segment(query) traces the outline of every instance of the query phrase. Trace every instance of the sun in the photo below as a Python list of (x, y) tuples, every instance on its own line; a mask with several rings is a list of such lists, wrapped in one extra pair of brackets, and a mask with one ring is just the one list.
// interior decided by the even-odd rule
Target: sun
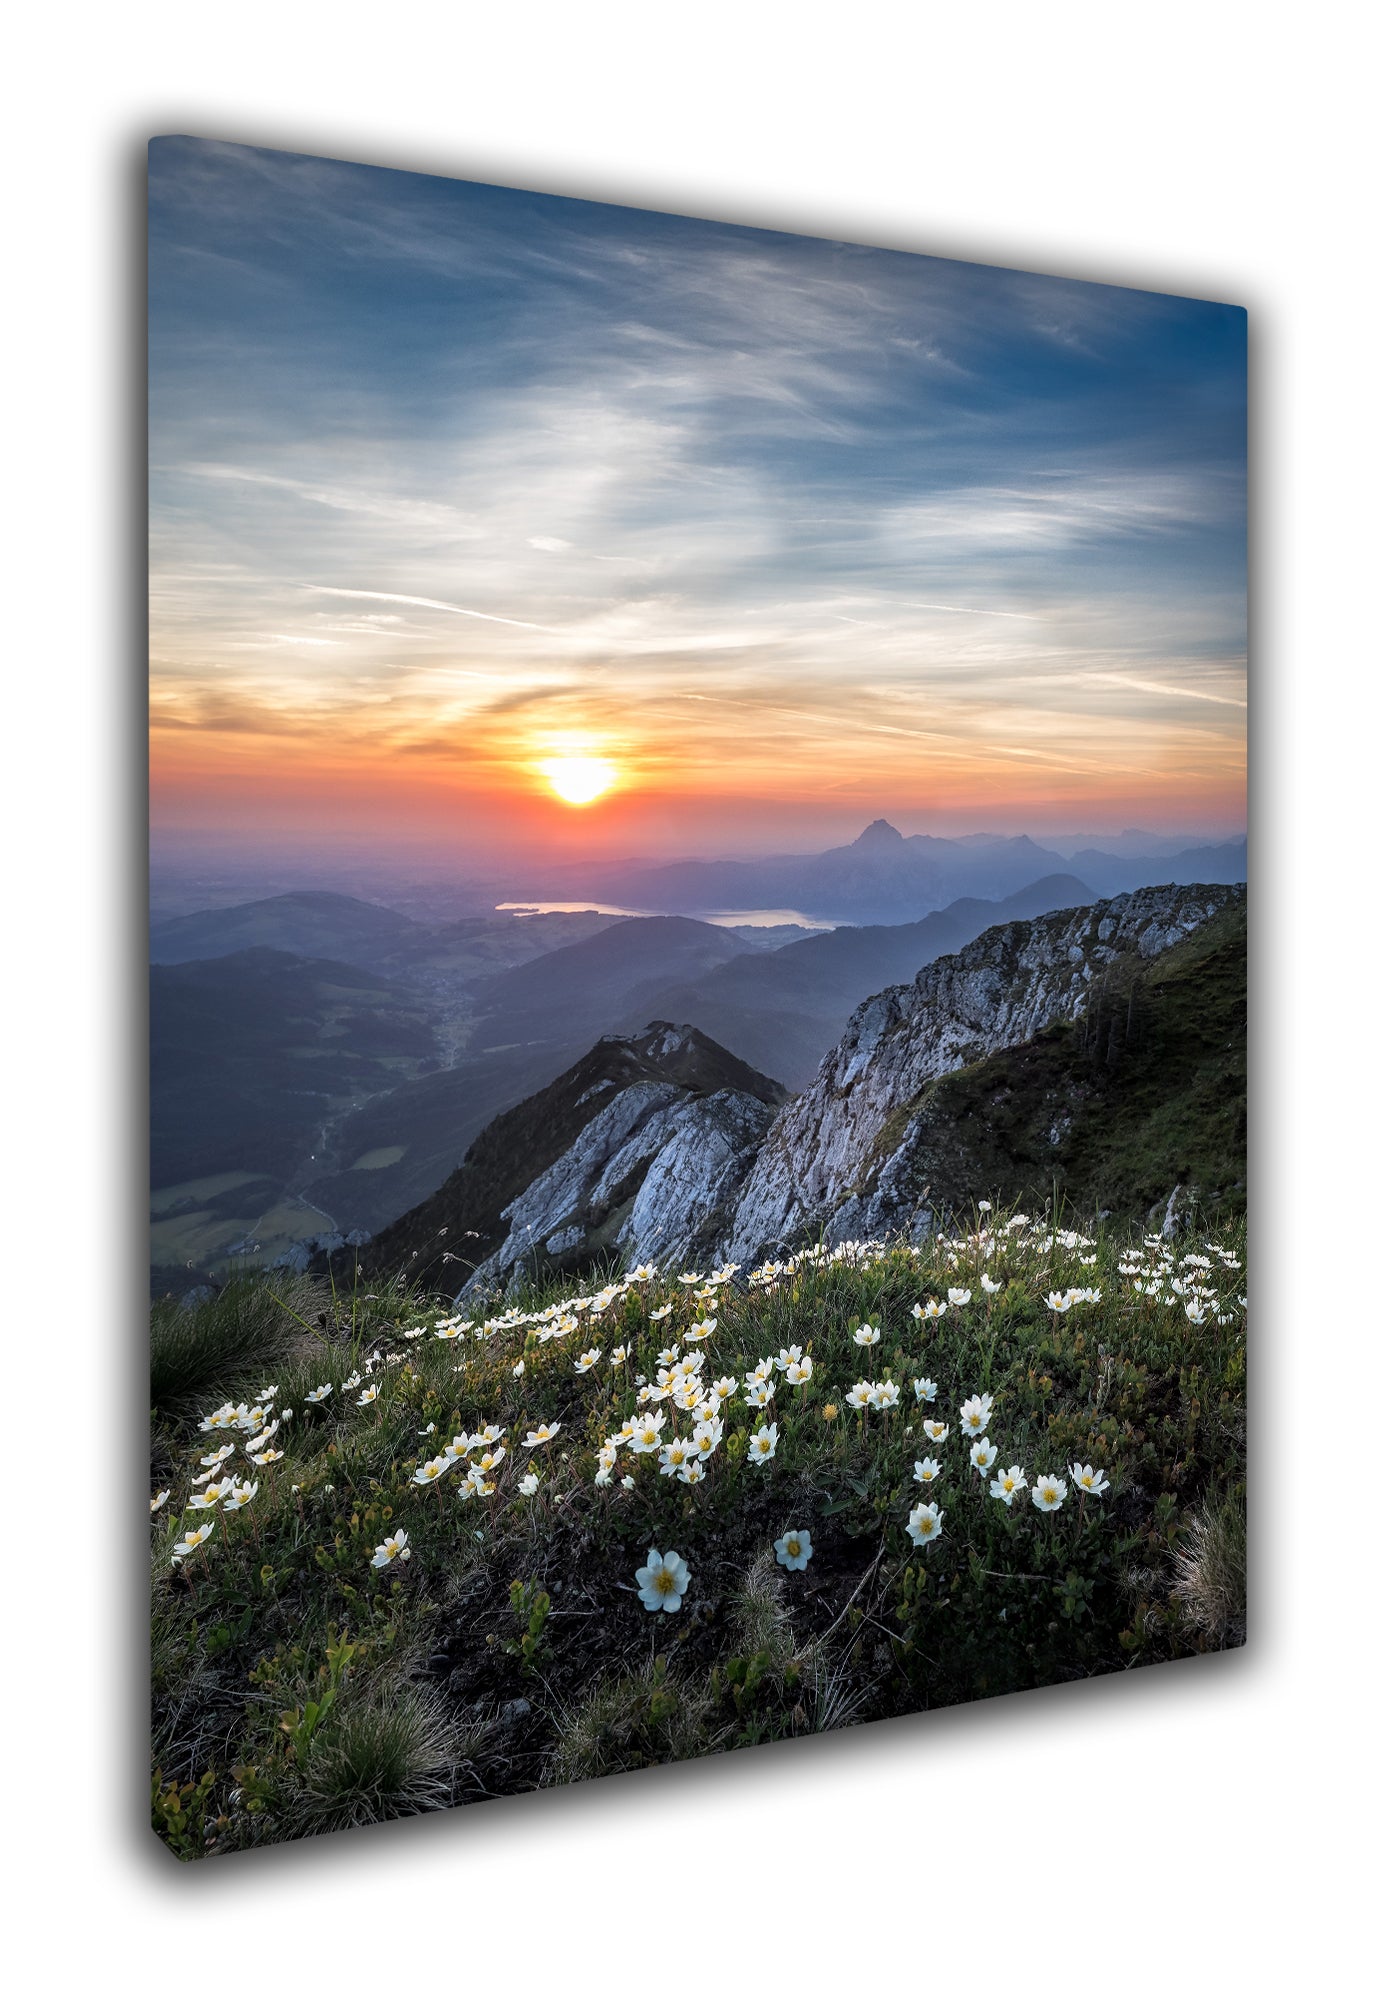
[(604, 758), (585, 755), (569, 755), (547, 761), (540, 766), (553, 792), (567, 803), (582, 806), (592, 803), (610, 789), (616, 781), (617, 772), (613, 764)]

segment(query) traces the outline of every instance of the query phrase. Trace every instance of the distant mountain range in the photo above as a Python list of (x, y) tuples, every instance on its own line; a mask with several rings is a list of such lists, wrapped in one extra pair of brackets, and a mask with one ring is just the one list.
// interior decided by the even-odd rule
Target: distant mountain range
[(852, 844), (817, 854), (748, 859), (687, 860), (666, 864), (572, 868), (564, 895), (579, 890), (607, 902), (669, 913), (702, 914), (721, 910), (779, 906), (835, 922), (886, 924), (915, 921), (961, 897), (1002, 899), (1047, 874), (1073, 872), (1103, 896), (1158, 882), (1229, 882), (1245, 878), (1245, 840), (1191, 847), (1176, 853), (1088, 848), (1060, 854), (1024, 836), (905, 837), (882, 818), (869, 825)]

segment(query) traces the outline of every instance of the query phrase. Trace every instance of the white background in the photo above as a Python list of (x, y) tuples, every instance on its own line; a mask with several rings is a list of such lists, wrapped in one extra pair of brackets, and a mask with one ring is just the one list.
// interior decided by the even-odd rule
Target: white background
[[(475, 1976), (526, 1986), (726, 1979), (765, 1988), (878, 1980), (1102, 1990), (1340, 1985), (1374, 1886), (1354, 1810), (1374, 1800), (1363, 1757), (1376, 1734), (1378, 1535), (1353, 1520), (1377, 1512), (1377, 1202), (1377, 915), (1379, 329), (1377, 56), (1365, 7), (1201, 5), (600, 4), (128, 4), (23, 9), (7, 28), (6, 192), (7, 924), (18, 966), (5, 981), (10, 1167), (5, 1594), (19, 1629), (6, 1640), (1, 1806), (16, 1987), (431, 1985)], [(173, 1865), (143, 1831), (139, 1582), (124, 1519), (138, 1514), (141, 1257), (141, 159), (146, 137), (169, 130), (222, 137), (1230, 300), (1249, 307), (1254, 387), (1255, 1274), (1261, 1314), (1254, 1381), (1256, 1610), (1247, 1653), (195, 1868)]]

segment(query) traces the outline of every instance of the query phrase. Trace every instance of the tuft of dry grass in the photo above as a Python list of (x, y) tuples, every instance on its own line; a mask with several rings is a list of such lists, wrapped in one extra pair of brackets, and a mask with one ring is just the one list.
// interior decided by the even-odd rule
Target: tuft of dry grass
[(1179, 1601), (1188, 1620), (1220, 1648), (1238, 1646), (1245, 1641), (1247, 1586), (1247, 1518), (1244, 1492), (1241, 1487), (1208, 1504), (1189, 1526), (1187, 1545), (1176, 1554), (1172, 1596)]

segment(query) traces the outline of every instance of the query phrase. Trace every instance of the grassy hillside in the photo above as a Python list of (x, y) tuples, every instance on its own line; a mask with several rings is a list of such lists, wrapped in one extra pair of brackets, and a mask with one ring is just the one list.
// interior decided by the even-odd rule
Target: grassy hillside
[(910, 1164), (914, 1192), (937, 1207), (964, 1207), (976, 1185), (1003, 1200), (1040, 1200), (1055, 1190), (1081, 1210), (1105, 1209), (1122, 1218), (1145, 1215), (1177, 1185), (1204, 1210), (1230, 1215), (1244, 1212), (1246, 1176), (1246, 915), (1243, 903), (1221, 914), (1151, 963), (1126, 958), (1093, 993), (1089, 1015), (940, 1079), (898, 1114), (900, 1126), (916, 1115), (921, 1121)]
[[(1170, 1246), (1093, 1226), (1087, 1236), (1015, 1215), (973, 1214), (954, 1236), (911, 1248), (815, 1249), (780, 1267), (682, 1282), (637, 1271), (603, 1289), (535, 1295), (489, 1322), (456, 1321), (386, 1289), (347, 1297), (246, 1279), (200, 1310), (158, 1309), (153, 1330), (152, 1558), (154, 1825), (177, 1856), (190, 1858), (1183, 1656), (1244, 1639), (1244, 1331), (1241, 1234), (1232, 1226)], [(628, 1423), (643, 1412), (663, 1419), (653, 1452), (630, 1445)], [(967, 1405), (997, 1449), (994, 1465), (975, 1467)], [(991, 1485), (1013, 1464), (1028, 1479), (1007, 1504)], [(1073, 1465), (1088, 1465), (1103, 1494), (1083, 1494)], [(660, 1593), (649, 1550), (669, 1555)], [(703, 1425), (715, 1382), (721, 1426)]]

